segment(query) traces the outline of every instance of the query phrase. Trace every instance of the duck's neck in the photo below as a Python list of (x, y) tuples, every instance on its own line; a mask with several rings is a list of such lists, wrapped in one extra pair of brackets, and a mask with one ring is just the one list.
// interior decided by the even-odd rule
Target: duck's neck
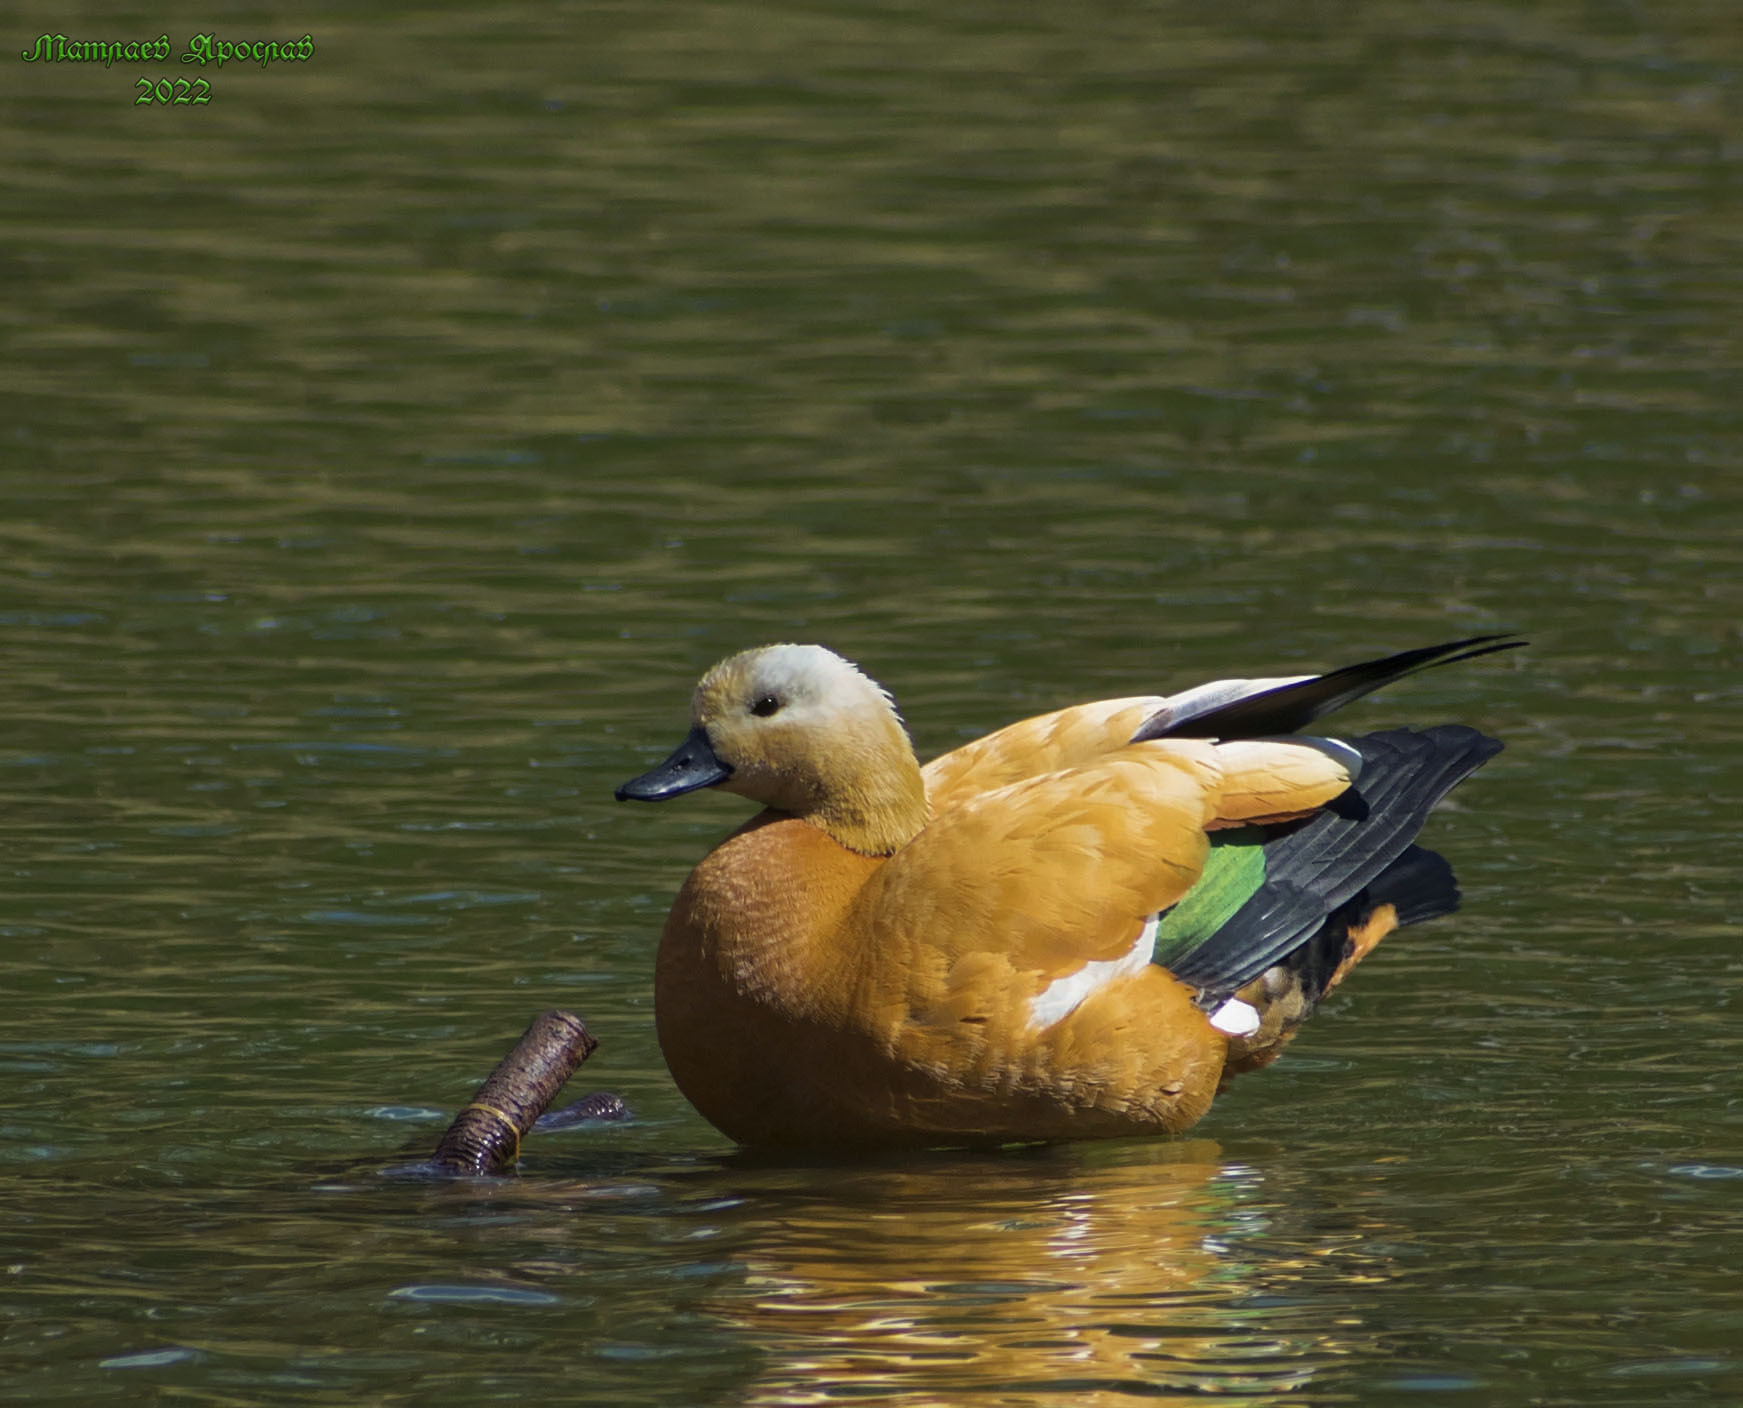
[(814, 789), (794, 812), (850, 850), (873, 857), (891, 855), (916, 837), (928, 822), (928, 810), (924, 782), (909, 739), (893, 713), (864, 728), (839, 733), (826, 757), (818, 760)]
[(803, 818), (821, 829), (846, 848), (865, 856), (886, 856), (906, 845), (925, 827), (928, 815), (924, 784), (917, 764), (908, 750), (905, 769), (886, 768), (854, 779), (849, 783), (832, 789)]

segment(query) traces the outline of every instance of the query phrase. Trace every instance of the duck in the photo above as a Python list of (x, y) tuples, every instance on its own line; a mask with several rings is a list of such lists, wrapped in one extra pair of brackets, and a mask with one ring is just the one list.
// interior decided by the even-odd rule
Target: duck
[(800, 1148), (963, 1146), (1180, 1133), (1198, 1121), (1232, 1079), (1273, 1062), (1320, 1003), (1393, 930), (1454, 912), (1461, 898), (1449, 863), (1415, 839), (1440, 798), (1503, 749), (1499, 741), (1457, 722), (1336, 737), (1303, 731), (1326, 715), (1408, 674), (1526, 645), (1507, 632), (1412, 649), (1318, 675), (1221, 680), (1174, 692), (1081, 703), (1013, 723), (921, 765), (891, 694), (853, 663), (820, 644), (777, 643), (735, 653), (711, 667), (693, 690), (688, 736), (664, 761), (615, 790), (618, 801), (662, 802), (705, 788), (735, 793), (761, 808), (704, 856), (677, 891), (655, 960), (655, 1024), (662, 1053), (681, 1093), (716, 1129), (743, 1146)]

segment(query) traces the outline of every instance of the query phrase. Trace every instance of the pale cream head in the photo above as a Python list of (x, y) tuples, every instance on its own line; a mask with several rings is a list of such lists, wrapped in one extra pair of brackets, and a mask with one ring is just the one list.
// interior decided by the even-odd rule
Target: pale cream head
[(815, 823), (849, 848), (868, 854), (888, 854), (916, 835), (927, 819), (924, 788), (912, 747), (889, 694), (851, 663), (820, 645), (778, 644), (741, 652), (715, 665), (700, 681), (693, 696), (692, 722), (705, 731), (716, 757), (733, 770), (719, 787)]

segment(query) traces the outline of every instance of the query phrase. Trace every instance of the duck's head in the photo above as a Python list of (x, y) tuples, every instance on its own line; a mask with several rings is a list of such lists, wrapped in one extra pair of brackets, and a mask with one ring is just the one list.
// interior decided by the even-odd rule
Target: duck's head
[(926, 820), (924, 788), (912, 747), (889, 694), (846, 659), (819, 645), (777, 644), (741, 652), (714, 665), (697, 684), (692, 703), (692, 729), (682, 745), (662, 764), (616, 789), (617, 800), (659, 801), (705, 787), (718, 787), (818, 825), (846, 847), (870, 855), (889, 854), (915, 836)]

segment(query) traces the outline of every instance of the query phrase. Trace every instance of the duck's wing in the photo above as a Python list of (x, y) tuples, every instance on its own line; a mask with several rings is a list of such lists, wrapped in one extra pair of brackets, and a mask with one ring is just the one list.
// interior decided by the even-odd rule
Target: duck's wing
[(1311, 813), (1347, 789), (1352, 773), (1348, 749), (1287, 741), (1217, 745), (1190, 739), (1122, 748), (1090, 765), (1026, 779), (958, 802), (885, 863), (868, 889), (863, 921), (887, 968), (914, 976), (927, 1002), (983, 981), (1033, 993), (1092, 964), (1130, 963), (1136, 972), (1150, 959), (1135, 951), (1156, 914), (1179, 901), (1199, 878), (1209, 846), (1208, 828)]
[[(1445, 862), (1425, 851), (1396, 872), (1433, 807), (1453, 787), (1502, 750), (1502, 743), (1464, 725), (1442, 725), (1422, 730), (1393, 730), (1356, 737), (1347, 745), (1360, 756), (1358, 783), (1306, 820), (1280, 826), (1264, 820), (1216, 835), (1203, 883), (1162, 919), (1154, 958), (1178, 978), (1214, 999), (1229, 995), (1308, 943), (1332, 914), (1367, 891), (1369, 904), (1392, 903), (1399, 925), (1448, 911), (1457, 905), (1457, 888)], [(1414, 909), (1418, 896), (1433, 896)]]
[(966, 744), (931, 761), (922, 769), (928, 800), (935, 814), (964, 800), (1034, 777), (1090, 765), (1129, 743), (1140, 724), (1154, 716), (1169, 702), (1161, 696), (1141, 696), (1086, 703), (1022, 720)]

